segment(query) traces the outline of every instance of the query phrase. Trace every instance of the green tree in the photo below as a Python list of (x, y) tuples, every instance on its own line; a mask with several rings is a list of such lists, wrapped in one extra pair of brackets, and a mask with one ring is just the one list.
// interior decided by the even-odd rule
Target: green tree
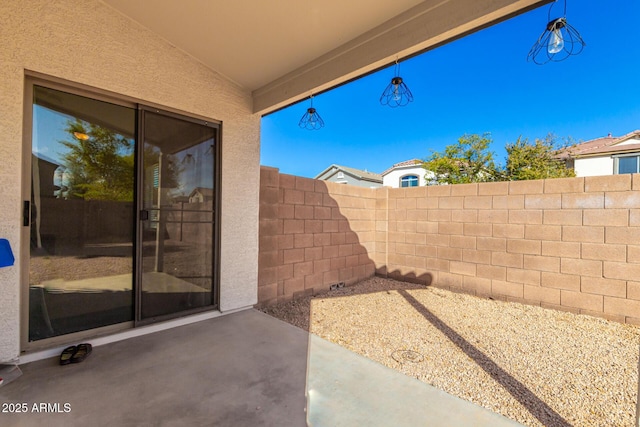
[(102, 200), (133, 201), (134, 181), (134, 153), (132, 141), (105, 127), (75, 119), (68, 121), (66, 131), (73, 140), (59, 142), (69, 150), (62, 158), (68, 173), (68, 193), (70, 197), (88, 200)]
[(537, 138), (532, 144), (525, 138), (519, 137), (516, 142), (506, 145), (507, 158), (504, 173), (505, 180), (526, 180), (569, 177), (574, 177), (575, 173), (573, 169), (567, 168), (564, 162), (557, 157), (558, 151), (554, 136), (550, 135), (543, 140)]
[(425, 160), (423, 166), (426, 170), (426, 179), (433, 184), (454, 184), (497, 181), (501, 175), (494, 161), (494, 153), (488, 149), (492, 141), (490, 134), (486, 133), (482, 135), (474, 134), (460, 136), (456, 144), (446, 146), (443, 152), (435, 152)]

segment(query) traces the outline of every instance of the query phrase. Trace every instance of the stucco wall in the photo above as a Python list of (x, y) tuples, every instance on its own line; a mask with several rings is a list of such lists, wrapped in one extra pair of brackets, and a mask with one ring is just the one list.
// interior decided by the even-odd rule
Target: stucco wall
[(598, 176), (613, 175), (614, 167), (614, 159), (610, 155), (608, 156), (592, 157), (575, 159), (574, 168), (577, 177)]
[(410, 166), (398, 168), (390, 172), (383, 177), (383, 185), (387, 187), (398, 188), (400, 187), (400, 180), (403, 176), (410, 175), (417, 175), (419, 179), (419, 186), (423, 186), (427, 185), (427, 180), (426, 182), (425, 175), (426, 171), (422, 166), (419, 165), (415, 166)]
[[(251, 98), (250, 94), (150, 32), (99, 1), (89, 0), (58, 0), (54, 2), (33, 0), (0, 1), (0, 104), (2, 111), (0, 118), (0, 237), (9, 239), (17, 256), (20, 252), (21, 214), (22, 169), (24, 81), (25, 69), (135, 98), (139, 100), (223, 121), (222, 154), (221, 311), (255, 304), (258, 253), (259, 145), (259, 116), (251, 114)], [(19, 256), (14, 267), (0, 269), (0, 362), (19, 355), (19, 335), (20, 287)]]
[(346, 184), (360, 187), (369, 188), (377, 188), (382, 186), (382, 184), (370, 181), (360, 180), (344, 172), (344, 176), (341, 178), (338, 177), (338, 174), (335, 174), (325, 181), (330, 182), (338, 184)]

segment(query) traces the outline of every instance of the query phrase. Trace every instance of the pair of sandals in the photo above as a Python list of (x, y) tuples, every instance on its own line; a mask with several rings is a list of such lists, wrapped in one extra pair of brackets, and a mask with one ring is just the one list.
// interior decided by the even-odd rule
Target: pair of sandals
[(60, 365), (66, 365), (72, 363), (79, 363), (86, 359), (92, 351), (92, 345), (88, 343), (83, 343), (76, 346), (71, 346), (64, 349), (60, 356)]

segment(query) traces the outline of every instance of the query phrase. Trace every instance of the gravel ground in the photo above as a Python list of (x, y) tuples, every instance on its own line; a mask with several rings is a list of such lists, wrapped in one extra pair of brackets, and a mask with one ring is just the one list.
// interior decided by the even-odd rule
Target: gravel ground
[[(133, 249), (131, 245), (115, 244), (104, 244), (95, 246), (87, 250), (81, 246), (62, 248), (54, 256), (43, 252), (30, 258), (30, 284), (37, 285), (43, 282), (58, 279), (70, 281), (132, 273), (133, 267)], [(165, 243), (164, 264), (164, 271), (177, 277), (182, 277), (193, 283), (206, 288), (211, 286), (211, 264), (197, 261), (211, 256), (205, 246), (193, 245), (167, 239)], [(145, 242), (144, 253), (144, 272), (153, 271), (155, 255), (155, 243)]]
[(264, 312), (308, 331), (389, 367), (529, 426), (634, 426), (637, 393), (640, 328), (587, 316), (486, 299), (374, 277), (351, 287), (264, 308)]

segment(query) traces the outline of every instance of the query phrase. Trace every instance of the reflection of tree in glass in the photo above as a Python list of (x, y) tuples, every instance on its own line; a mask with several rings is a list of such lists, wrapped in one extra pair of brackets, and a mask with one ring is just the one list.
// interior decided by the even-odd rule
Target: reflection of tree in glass
[(70, 150), (63, 157), (64, 165), (67, 169), (68, 175), (68, 195), (72, 198), (79, 198), (87, 200), (100, 200), (133, 201), (134, 179), (134, 153), (132, 141), (110, 129), (76, 119), (68, 121), (66, 131), (71, 137), (72, 141), (58, 141)]

